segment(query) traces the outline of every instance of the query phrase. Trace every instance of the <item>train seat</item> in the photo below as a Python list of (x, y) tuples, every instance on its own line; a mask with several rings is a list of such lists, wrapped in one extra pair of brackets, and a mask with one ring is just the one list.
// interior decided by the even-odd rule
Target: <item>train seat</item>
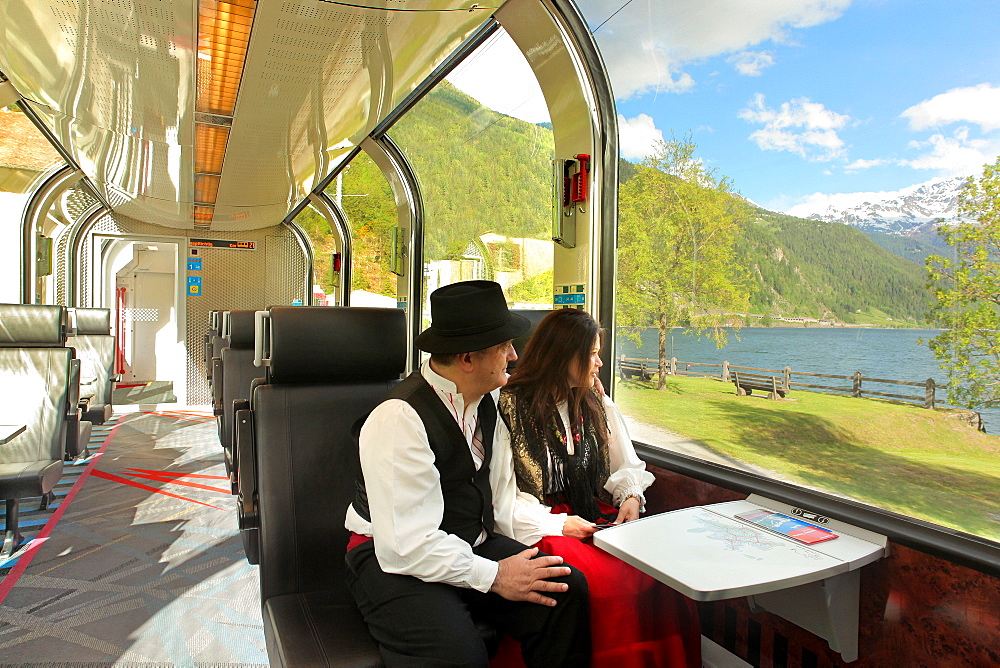
[[(511, 313), (517, 314), (524, 317), (530, 321), (530, 329), (518, 338), (514, 339), (513, 344), (515, 351), (519, 356), (522, 354), (527, 342), (537, 326), (546, 315), (550, 314), (553, 310), (545, 309), (511, 309)], [(513, 371), (517, 364), (517, 360), (508, 363), (508, 372)]]
[(222, 441), (226, 465), (235, 489), (236, 469), (233, 429), (235, 418), (234, 402), (249, 399), (252, 380), (264, 375), (264, 369), (254, 366), (254, 311), (250, 310), (229, 311), (224, 330), (224, 337), (228, 345), (221, 350), (221, 379), (217, 379), (216, 383), (221, 386), (221, 396), (220, 437)]
[(212, 407), (214, 415), (219, 418), (218, 425), (220, 440), (222, 439), (222, 390), (223, 384), (222, 357), (222, 350), (229, 345), (226, 336), (230, 311), (218, 311), (217, 316), (219, 325), (218, 330), (219, 336), (213, 334), (211, 344), (212, 348), (211, 357), (209, 361), (210, 369), (209, 381)]
[(206, 378), (211, 384), (212, 376), (212, 361), (214, 354), (216, 339), (221, 338), (221, 311), (215, 310), (209, 311), (209, 328), (204, 337), (204, 357)]
[(406, 362), (406, 323), (402, 309), (324, 307), (272, 307), (269, 318), (267, 379), (255, 386), (250, 411), (239, 411), (236, 428), (252, 427), (256, 456), (253, 467), (239, 461), (240, 494), (245, 494), (244, 479), (255, 470), (259, 519), (259, 553), (262, 607), (267, 649), (272, 665), (382, 665), (376, 641), (371, 638), (344, 581), (344, 556), (349, 536), (344, 526), (347, 507), (353, 497), (359, 463), (350, 425), (370, 411), (399, 380)]
[(47, 507), (54, 487), (61, 477), (69, 432), (78, 429), (79, 412), (71, 384), (78, 371), (73, 349), (66, 347), (66, 312), (63, 306), (2, 304), (0, 308), (0, 387), (11, 389), (0, 404), (0, 424), (26, 426), (26, 430), (0, 447), (0, 497), (6, 501), (6, 528), (0, 558), (9, 557), (22, 541), (18, 519), (20, 498), (42, 497), (42, 508)]
[(115, 337), (111, 333), (111, 309), (95, 308), (77, 308), (72, 310), (75, 320), (75, 334), (67, 339), (67, 346), (74, 348), (81, 365), (80, 380), (80, 406), (83, 413), (83, 419), (94, 424), (102, 424), (110, 418), (113, 410), (112, 401), (114, 377)]

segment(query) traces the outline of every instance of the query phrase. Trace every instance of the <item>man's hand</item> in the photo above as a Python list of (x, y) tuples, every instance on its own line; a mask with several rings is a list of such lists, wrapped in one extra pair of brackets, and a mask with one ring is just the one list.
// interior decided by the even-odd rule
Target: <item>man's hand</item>
[(581, 539), (585, 539), (591, 537), (597, 530), (597, 526), (592, 523), (587, 521), (580, 517), (575, 516), (568, 516), (563, 526), (562, 532), (564, 536)]
[(531, 548), (499, 561), (498, 573), (490, 590), (509, 600), (516, 601), (526, 601), (549, 606), (555, 606), (557, 601), (539, 592), (563, 592), (568, 590), (568, 584), (549, 581), (547, 578), (566, 576), (571, 572), (569, 568), (557, 566), (564, 562), (560, 556), (548, 556), (532, 559), (538, 553), (538, 548)]
[(620, 506), (618, 515), (614, 523), (617, 524), (637, 519), (639, 517), (641, 506), (639, 499), (635, 497), (628, 497)]

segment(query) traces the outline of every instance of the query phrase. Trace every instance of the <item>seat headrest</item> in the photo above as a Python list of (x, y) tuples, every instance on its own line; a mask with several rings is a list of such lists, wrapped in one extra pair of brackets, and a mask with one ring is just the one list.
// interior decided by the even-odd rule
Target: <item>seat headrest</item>
[(271, 307), (270, 312), (270, 351), (269, 378), (271, 383), (348, 382), (369, 381), (398, 378), (404, 370), (406, 359), (406, 319), (402, 309), (350, 307), (294, 307)]
[[(530, 323), (530, 329), (521, 336), (513, 340), (513, 346), (516, 353), (520, 356), (534, 331), (543, 318), (552, 312), (552, 310), (516, 309), (511, 309), (511, 313), (516, 313), (528, 319)], [(517, 366), (517, 359), (508, 363), (508, 371), (512, 371)]]
[(75, 316), (77, 335), (110, 335), (111, 323), (111, 313), (110, 309), (98, 308), (74, 308)]
[(224, 332), (224, 337), (228, 338), (230, 348), (253, 348), (254, 344), (255, 322), (254, 317), (255, 311), (251, 310), (228, 311), (228, 318), (226, 322), (228, 327), (228, 331)]
[(218, 310), (209, 310), (209, 335), (221, 335), (222, 321), (222, 311)]
[(52, 305), (0, 304), (0, 347), (56, 347), (65, 345), (67, 335), (65, 306)]

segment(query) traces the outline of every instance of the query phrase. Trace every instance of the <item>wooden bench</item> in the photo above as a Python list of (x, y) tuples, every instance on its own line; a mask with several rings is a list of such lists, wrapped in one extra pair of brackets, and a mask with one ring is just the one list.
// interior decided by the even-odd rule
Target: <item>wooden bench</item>
[(622, 359), (618, 361), (620, 377), (623, 380), (635, 377), (647, 381), (652, 380), (653, 371), (648, 368), (645, 362), (633, 361)]
[(790, 391), (784, 384), (783, 378), (773, 376), (732, 371), (733, 381), (739, 396), (747, 396), (752, 394), (753, 390), (757, 390), (768, 393), (768, 398), (773, 399), (784, 398), (786, 394)]

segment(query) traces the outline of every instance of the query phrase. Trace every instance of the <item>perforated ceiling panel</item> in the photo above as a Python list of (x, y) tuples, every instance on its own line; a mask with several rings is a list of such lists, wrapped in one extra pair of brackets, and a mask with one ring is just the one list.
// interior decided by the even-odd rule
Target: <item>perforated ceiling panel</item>
[[(287, 212), (426, 75), (491, 13), (491, 9), (468, 10), (474, 2), (398, 0), (366, 3), (291, 2), (290, 0), (258, 3), (217, 200), (213, 229), (243, 229), (257, 225), (255, 209), (274, 207)], [(360, 5), (379, 5), (374, 10)]]
[[(360, 140), (503, 2), (476, 3), (469, 0), (368, 0), (345, 2), (314, 0), (260, 0), (243, 7), (253, 12), (247, 55), (243, 71), (218, 73), (239, 85), (215, 203), (198, 223), (214, 230), (243, 230), (275, 225)], [(222, 52), (199, 52), (199, 18), (209, 14), (218, 28), (234, 36), (237, 29), (219, 16), (234, 9), (221, 0), (5, 0), (0, 3), (0, 67), (21, 94), (34, 102), (49, 126), (109, 203), (121, 214), (159, 225), (192, 229), (198, 193), (195, 189), (197, 73), (203, 60), (219, 63)], [(198, 119), (228, 126), (229, 118), (215, 111), (215, 120)], [(225, 32), (212, 38), (224, 49), (229, 42)]]
[(192, 186), (190, 163), (193, 137), (193, 80), (194, 0), (60, 0), (45, 2), (34, 0), (5, 0), (0, 6), (0, 67), (23, 96), (36, 103), (34, 107), (102, 194), (125, 214), (160, 224), (190, 228)]

